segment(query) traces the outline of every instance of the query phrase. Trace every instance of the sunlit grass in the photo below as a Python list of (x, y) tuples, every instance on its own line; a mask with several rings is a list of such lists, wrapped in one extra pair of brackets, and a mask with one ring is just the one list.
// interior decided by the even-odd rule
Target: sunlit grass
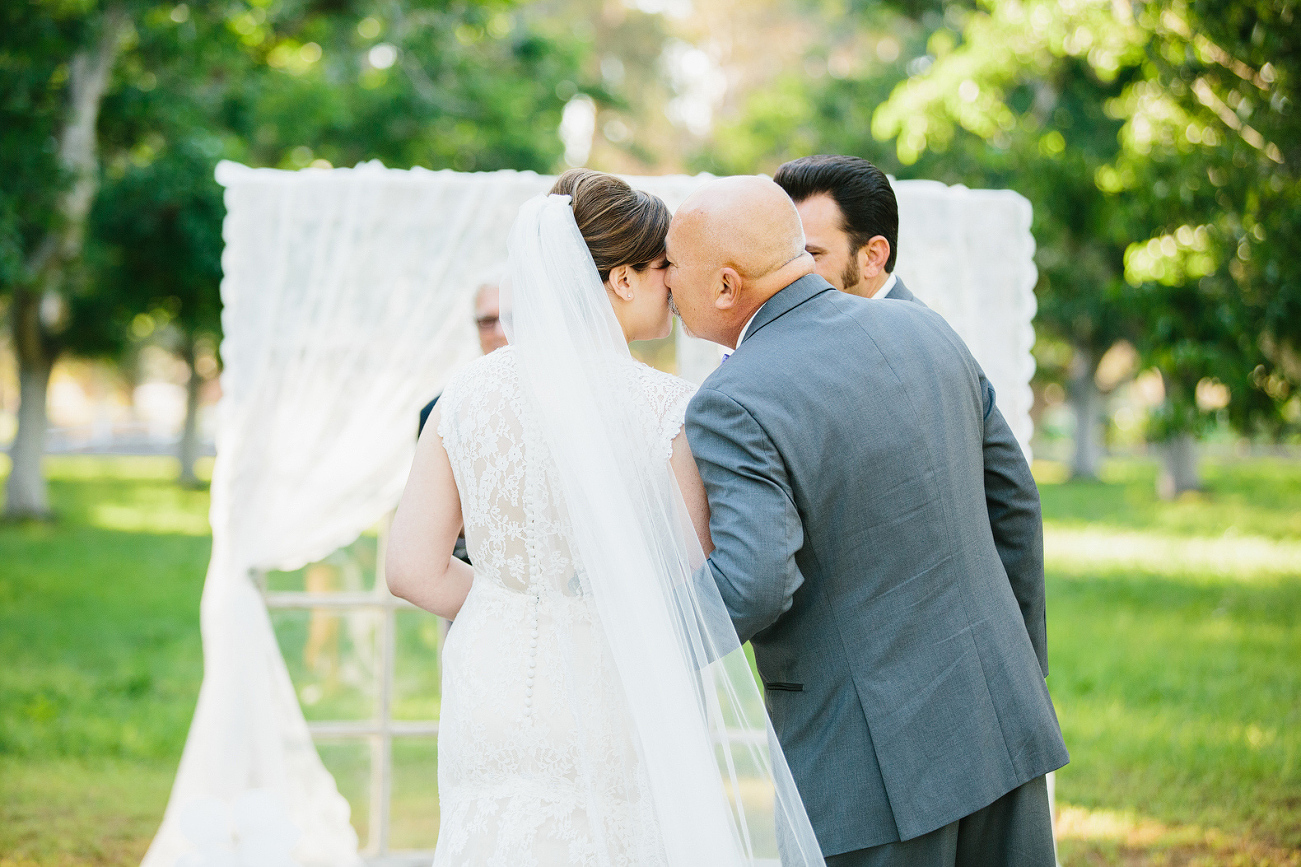
[(1126, 576), (1138, 572), (1190, 581), (1225, 579), (1253, 583), (1297, 576), (1301, 557), (1301, 541), (1282, 541), (1260, 536), (1240, 535), (1234, 530), (1217, 537), (1185, 537), (1162, 532), (1127, 531), (1096, 527), (1081, 527), (1050, 524), (1045, 528), (1046, 567), (1059, 574), (1086, 577)]
[(1059, 811), (1057, 825), (1060, 855), (1065, 864), (1177, 864), (1192, 867), (1221, 867), (1225, 865), (1252, 865), (1256, 867), (1295, 867), (1301, 863), (1301, 851), (1271, 844), (1254, 839), (1192, 824), (1165, 824), (1144, 816), (1136, 811), (1093, 810), (1067, 806)]
[(1151, 531), (1187, 537), (1233, 534), (1294, 541), (1301, 540), (1301, 462), (1279, 458), (1203, 462), (1204, 493), (1189, 493), (1172, 502), (1162, 502), (1154, 494), (1158, 466), (1155, 461), (1115, 460), (1104, 463), (1100, 483), (1062, 483), (1066, 475), (1063, 465), (1036, 461), (1036, 474), (1041, 484), (1048, 524), (1061, 527), (1084, 526)]
[[(1045, 508), (1052, 691), (1074, 761), (1057, 778), (1063, 864), (1297, 865), (1301, 844), (1301, 527), (1301, 464), (1262, 459), (1207, 465), (1208, 493), (1165, 504), (1154, 497), (1155, 464), (1136, 461), (1110, 461), (1101, 483), (1070, 484), (1053, 464), (1037, 466)], [(0, 865), (137, 865), (159, 821), (194, 706), (202, 672), (197, 609), (210, 545), (206, 533), (207, 493), (175, 487), (174, 460), (67, 457), (49, 461), (56, 523), (0, 527)], [(436, 757), (430, 741), (395, 754), (395, 842), (428, 847), (436, 823)], [(366, 831), (368, 774), (365, 744), (327, 744), (322, 751), (354, 806), (354, 823)], [(400, 672), (402, 715), (415, 719), (437, 713), (433, 680)], [(436, 644), (428, 626), (410, 615), (398, 638), (418, 654)]]
[[(169, 457), (141, 456), (108, 456), (104, 457), (62, 456), (47, 458), (46, 466), (54, 487), (75, 483), (82, 494), (73, 502), (56, 500), (56, 511), (61, 518), (99, 528), (135, 534), (175, 534), (205, 536), (210, 533), (205, 499), (174, 484), (179, 468), (178, 461)], [(210, 480), (212, 461), (205, 458), (195, 469), (202, 480)]]
[(0, 867), (23, 865), (138, 864), (159, 821), (196, 700), (202, 668), (198, 631), (198, 601), (211, 544), (206, 534), (207, 492), (178, 489), (174, 482), (177, 464), (169, 459), (66, 457), (46, 461), (55, 522), (0, 525), (0, 792)]
[(1301, 849), (1301, 581), (1301, 467), (1280, 460), (1207, 467), (1208, 493), (1165, 504), (1154, 497), (1154, 464), (1113, 462), (1101, 483), (1049, 483), (1039, 466), (1044, 507), (1049, 600), (1050, 685), (1073, 760), (1058, 776), (1058, 799), (1063, 808), (1063, 859), (1065, 864), (1296, 864), (1279, 855)]

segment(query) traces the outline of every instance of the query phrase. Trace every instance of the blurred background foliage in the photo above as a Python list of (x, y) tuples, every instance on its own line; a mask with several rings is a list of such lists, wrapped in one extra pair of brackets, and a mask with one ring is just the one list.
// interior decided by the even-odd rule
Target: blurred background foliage
[(1295, 2), (1129, 2), (1125, 0), (987, 0), (975, 3), (913, 4), (809, 3), (827, 23), (824, 39), (810, 46), (806, 66), (784, 71), (775, 87), (752, 95), (745, 109), (723, 123), (695, 164), (720, 172), (753, 171), (805, 153), (840, 152), (864, 155), (896, 176), (1018, 190), (1035, 208), (1040, 382), (1064, 381), (1076, 414), (1074, 469), (1079, 475), (1097, 475), (1101, 394), (1128, 379), (1098, 368), (1121, 340), (1130, 372), (1159, 371), (1164, 398), (1146, 420), (1149, 440), (1171, 443), (1169, 481), (1174, 490), (1198, 487), (1189, 440), (1218, 424), (1265, 437), (1293, 436), (1301, 423), (1301, 269), (1292, 250), (1299, 232), (1301, 132), (1296, 103), (1301, 33)]
[(193, 480), (195, 403), (205, 372), (195, 366), (204, 342), (214, 346), (220, 335), (221, 192), (212, 175), (219, 159), (290, 169), (350, 165), (373, 158), (389, 165), (484, 170), (507, 168), (547, 171), (555, 167), (563, 149), (557, 130), (565, 104), (580, 90), (602, 92), (583, 72), (591, 37), (550, 16), (507, 2), (216, 2), (212, 3), (50, 2), (7, 4), (0, 14), (0, 73), (6, 81), (0, 111), (0, 295), (18, 362), (21, 395), (6, 511), (14, 518), (48, 513), (40, 462), (45, 431), (44, 401), (53, 364), (64, 355), (104, 359), (129, 369), (134, 350), (147, 341), (174, 351), (190, 367), (190, 409), (181, 446), (183, 477)]
[[(1072, 410), (1073, 473), (1094, 478), (1107, 442), (1135, 438), (1162, 445), (1167, 492), (1198, 487), (1195, 440), (1214, 431), (1276, 441), (1301, 434), (1301, 262), (1293, 253), (1301, 239), (1301, 128), (1296, 105), (1301, 33), (1296, 0), (719, 0), (709, 3), (686, 0), (408, 0), (226, 0), (193, 4), (116, 0), (35, 0), (0, 10), (0, 296), (28, 405), (39, 402), (55, 360), (65, 355), (106, 359), (128, 372), (141, 344), (160, 344), (188, 363), (195, 396), (219, 337), (220, 192), (211, 175), (218, 159), (290, 169), (351, 165), (374, 158), (396, 167), (559, 170), (569, 163), (634, 174), (675, 171), (772, 172), (784, 159), (819, 152), (859, 153), (896, 176), (1018, 190), (1035, 205), (1040, 410), (1063, 401)], [(10, 514), (41, 514), (45, 500), (20, 490), (46, 422), (36, 406), (20, 408), (8, 502)], [(1141, 392), (1140, 413), (1115, 411), (1115, 396)]]

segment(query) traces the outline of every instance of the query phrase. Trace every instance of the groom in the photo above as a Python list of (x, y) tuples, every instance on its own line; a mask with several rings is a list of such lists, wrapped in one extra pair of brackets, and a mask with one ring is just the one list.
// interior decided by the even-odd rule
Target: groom
[[(866, 300), (836, 291), (814, 272), (794, 203), (775, 183), (756, 176), (715, 180), (686, 200), (673, 219), (667, 239), (671, 299), (688, 331), (736, 350), (705, 382), (687, 409), (686, 432), (708, 492), (714, 550), (707, 563), (742, 640), (752, 640), (773, 723), (829, 865), (1053, 865), (1054, 856), (1044, 775), (1069, 760), (1047, 690), (1041, 524), (1035, 484), (980, 368), (940, 316), (918, 304)], [(991, 466), (999, 484), (986, 486)]]

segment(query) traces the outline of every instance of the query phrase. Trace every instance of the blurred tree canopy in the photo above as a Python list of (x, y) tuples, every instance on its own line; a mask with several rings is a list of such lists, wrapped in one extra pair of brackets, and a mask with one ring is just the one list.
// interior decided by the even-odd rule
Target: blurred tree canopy
[(0, 10), (0, 72), (5, 79), (0, 115), (0, 296), (18, 348), (22, 397), (6, 506), (10, 516), (42, 515), (47, 508), (38, 461), (44, 448), (46, 387), (54, 360), (62, 353), (116, 356), (140, 339), (142, 315), (182, 336), (180, 350), (219, 330), (220, 193), (212, 173), (221, 158), (284, 168), (351, 164), (371, 158), (402, 167), (551, 170), (563, 150), (556, 132), (565, 103), (576, 92), (600, 87), (583, 77), (592, 49), (590, 38), (511, 0), (311, 3), (304, 0), (224, 0), (214, 3), (70, 0), (35, 0)]
[[(1301, 227), (1301, 137), (1296, 105), (1301, 32), (1296, 0), (779, 0), (697, 3), (687, 19), (664, 3), (494, 0), (220, 0), (210, 3), (139, 0), (35, 0), (0, 6), (0, 303), (18, 350), (23, 403), (6, 508), (11, 515), (45, 510), (39, 467), (48, 372), (61, 352), (120, 358), (146, 341), (163, 341), (191, 362), (191, 397), (201, 382), (193, 363), (196, 346), (219, 337), (220, 192), (212, 173), (220, 158), (283, 168), (350, 165), (362, 160), (463, 170), (556, 169), (564, 148), (556, 133), (567, 102), (587, 98), (597, 128), (592, 160), (621, 172), (701, 169), (721, 173), (770, 171), (787, 158), (818, 152), (859, 153), (896, 176), (1019, 190), (1035, 204), (1040, 379), (1063, 379), (1078, 418), (1076, 472), (1094, 472), (1103, 411), (1098, 364), (1120, 340), (1135, 348), (1141, 366), (1160, 370), (1167, 400), (1150, 422), (1150, 438), (1181, 443), (1222, 419), (1249, 433), (1301, 431), (1301, 264), (1293, 254)], [(708, 129), (699, 112), (712, 100), (727, 118)]]
[(67, 344), (74, 302), (88, 293), (81, 264), (86, 222), (99, 185), (97, 129), (101, 104), (129, 32), (130, 10), (120, 1), (102, 8), (61, 5), (6, 4), (0, 14), (0, 73), (6, 84), (0, 103), (0, 176), (5, 179), (0, 198), (0, 302), (6, 305), (18, 358), (20, 389), (19, 425), (11, 453), (13, 465), (7, 484), (6, 517), (42, 517), (49, 509), (40, 463), (46, 436), (46, 394), (54, 361)]
[(1085, 430), (1099, 413), (1094, 374), (1104, 352), (1122, 337), (1137, 346), (1144, 364), (1161, 370), (1168, 400), (1149, 431), (1159, 441), (1196, 433), (1221, 414), (1243, 431), (1276, 434), (1300, 426), (1301, 272), (1294, 250), (1301, 225), (1301, 139), (1296, 102), (1301, 49), (1295, 2), (1075, 0), (982, 0), (972, 3), (816, 4), (825, 16), (825, 38), (812, 54), (828, 71), (820, 77), (793, 70), (720, 130), (700, 165), (722, 171), (750, 171), (807, 153), (840, 152), (864, 155), (894, 175), (1017, 189), (1034, 203), (1043, 363), (1056, 355), (1075, 362), (1070, 387)]

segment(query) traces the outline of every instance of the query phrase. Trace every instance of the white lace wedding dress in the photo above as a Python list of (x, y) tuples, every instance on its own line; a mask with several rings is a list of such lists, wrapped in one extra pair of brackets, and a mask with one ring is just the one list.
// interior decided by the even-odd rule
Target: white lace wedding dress
[[(475, 576), (470, 594), (451, 629), (444, 650), (438, 774), (441, 822), (434, 865), (452, 865), (631, 865), (653, 867), (667, 860), (625, 699), (591, 598), (582, 563), (577, 562), (555, 465), (521, 385), (515, 349), (507, 346), (467, 366), (449, 383), (439, 402), (441, 436), (455, 474)], [(625, 385), (635, 394), (662, 460), (667, 462), (694, 387), (685, 381), (629, 360)]]

